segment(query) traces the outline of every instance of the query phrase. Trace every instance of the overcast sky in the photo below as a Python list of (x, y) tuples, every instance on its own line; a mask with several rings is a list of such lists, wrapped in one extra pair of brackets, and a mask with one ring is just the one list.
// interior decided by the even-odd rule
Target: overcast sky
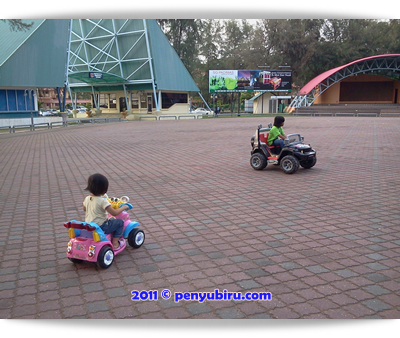
[(330, 18), (341, 19), (345, 18), (360, 19), (393, 19), (400, 15), (400, 2), (389, 1), (382, 5), (364, 5), (359, 1), (338, 0), (334, 1), (327, 1), (320, 5), (310, 1), (287, 0), (283, 2), (261, 1), (256, 0), (248, 3), (242, 1), (222, 0), (206, 0), (185, 2), (181, 0), (163, 0), (143, 1), (119, 0), (114, 7), (106, 2), (100, 2), (76, 0), (62, 1), (47, 0), (35, 2), (23, 0), (19, 2), (3, 1), (1, 17), (5, 19), (16, 18), (130, 18), (174, 18), (178, 19), (189, 18), (212, 18), (216, 19), (225, 18), (261, 18), (280, 19), (295, 18), (299, 19), (308, 18)]

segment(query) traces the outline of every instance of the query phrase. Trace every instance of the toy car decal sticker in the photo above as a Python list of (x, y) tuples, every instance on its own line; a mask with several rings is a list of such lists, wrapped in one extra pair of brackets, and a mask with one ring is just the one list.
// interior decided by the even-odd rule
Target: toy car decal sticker
[(82, 251), (86, 251), (87, 249), (87, 248), (86, 244), (79, 243), (75, 242), (75, 249)]

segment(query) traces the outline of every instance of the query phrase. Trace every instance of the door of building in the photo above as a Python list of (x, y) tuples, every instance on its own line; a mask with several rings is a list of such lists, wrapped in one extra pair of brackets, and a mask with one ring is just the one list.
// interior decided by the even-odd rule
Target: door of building
[(152, 111), (152, 96), (153, 95), (149, 94), (147, 96), (147, 113), (151, 113)]
[(119, 111), (121, 112), (125, 111), (127, 107), (125, 97), (120, 97), (119, 100)]

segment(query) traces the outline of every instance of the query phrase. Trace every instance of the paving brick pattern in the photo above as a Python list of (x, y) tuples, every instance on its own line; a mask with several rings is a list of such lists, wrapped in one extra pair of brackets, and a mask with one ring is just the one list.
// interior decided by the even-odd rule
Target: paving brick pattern
[[(338, 117), (287, 117), (285, 133), (301, 132), (317, 151), (318, 163), (310, 170), (300, 169), (295, 175), (286, 175), (277, 166), (269, 166), (261, 172), (250, 168), (250, 139), (259, 123), (267, 125), (273, 118), (256, 117), (250, 118), (135, 122), (77, 126), (0, 135), (0, 318), (400, 318), (400, 122), (400, 118)], [(128, 248), (116, 258), (112, 266), (106, 271), (88, 263), (74, 265), (65, 256), (68, 235), (62, 223), (72, 219), (84, 219), (82, 204), (87, 177), (96, 171), (106, 174), (110, 181), (109, 196), (129, 195), (133, 203), (132, 218), (137, 219), (146, 235), (145, 244), (139, 249)], [(173, 300), (131, 301), (131, 290), (159, 290), (159, 295), (164, 288), (174, 292), (211, 292), (215, 289), (233, 292), (272, 292), (272, 301), (181, 301), (176, 304)]]

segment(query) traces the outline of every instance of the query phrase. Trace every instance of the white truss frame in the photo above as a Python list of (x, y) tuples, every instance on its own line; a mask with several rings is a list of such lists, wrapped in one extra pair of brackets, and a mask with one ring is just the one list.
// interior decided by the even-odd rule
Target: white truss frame
[[(67, 70), (69, 75), (82, 73), (82, 68), (87, 68), (86, 72), (99, 72), (119, 77), (123, 80), (122, 84), (124, 89), (126, 102), (128, 103), (128, 99), (126, 93), (126, 85), (133, 84), (141, 84), (148, 83), (152, 84), (153, 92), (157, 111), (160, 107), (160, 101), (157, 97), (152, 61), (149, 44), (146, 19), (143, 19), (143, 25), (144, 29), (140, 30), (122, 31), (131, 19), (126, 19), (118, 30), (116, 27), (115, 19), (102, 19), (98, 22), (88, 19), (71, 19), (70, 36), (68, 52), (69, 53)], [(120, 36), (128, 35), (135, 36), (136, 42), (122, 56), (118, 41)], [(138, 58), (127, 57), (133, 49), (134, 49), (141, 39), (145, 39), (147, 57)], [(133, 78), (136, 73), (148, 63), (150, 71), (150, 78), (137, 80)], [(129, 74), (124, 74), (123, 63), (136, 62), (140, 64), (134, 71)], [(88, 22), (94, 27), (85, 35), (83, 31), (83, 20)], [(92, 43), (97, 39), (109, 39), (107, 43), (101, 48)], [(74, 20), (78, 20), (80, 28), (80, 32), (76, 32), (72, 31), (72, 25)], [(106, 20), (111, 20), (113, 29), (111, 30), (102, 26), (102, 23)], [(88, 47), (97, 50), (97, 54), (90, 59), (87, 52)], [(97, 28), (101, 29), (105, 33), (102, 35), (92, 36), (92, 31)], [(69, 83), (68, 87), (82, 87), (90, 85), (86, 83), (75, 83), (71, 86)], [(78, 47), (71, 51), (71, 43), (78, 43)], [(115, 47), (117, 55), (111, 54), (111, 50)], [(86, 59), (79, 56), (83, 50)], [(119, 74), (111, 72), (118, 67)], [(92, 90), (94, 94), (93, 84), (92, 84)]]
[(311, 106), (318, 97), (330, 87), (348, 77), (360, 74), (375, 73), (378, 75), (382, 75), (390, 77), (400, 76), (400, 57), (389, 57), (365, 60), (352, 64), (339, 70), (319, 83), (316, 87), (307, 94), (303, 95), (297, 95), (292, 101), (289, 106), (294, 108), (307, 107)]

